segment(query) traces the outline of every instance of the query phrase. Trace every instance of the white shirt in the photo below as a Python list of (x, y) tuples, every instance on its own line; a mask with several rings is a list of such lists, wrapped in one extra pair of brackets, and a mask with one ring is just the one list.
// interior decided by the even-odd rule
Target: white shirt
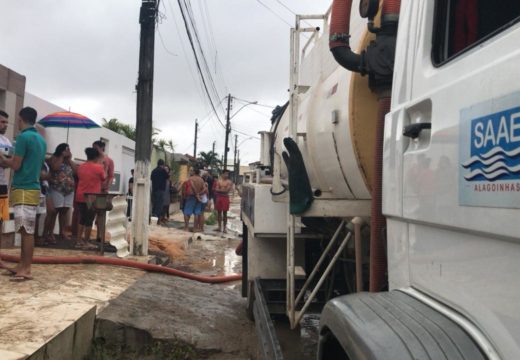
[[(10, 140), (6, 137), (4, 135), (0, 135), (0, 152), (4, 155), (8, 155), (12, 153), (11, 148), (12, 150), (12, 144)], [(1, 167), (0, 168), (0, 185), (8, 185), (8, 182), (5, 176), (5, 169)]]

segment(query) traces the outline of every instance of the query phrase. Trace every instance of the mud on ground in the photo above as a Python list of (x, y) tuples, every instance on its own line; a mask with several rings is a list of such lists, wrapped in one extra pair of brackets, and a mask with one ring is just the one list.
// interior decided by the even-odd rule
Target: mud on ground
[(175, 359), (256, 359), (257, 341), (253, 323), (246, 318), (244, 310), (245, 304), (237, 290), (218, 285), (210, 285), (158, 274), (146, 274), (116, 299), (98, 315), (96, 330), (97, 342), (104, 341), (108, 344), (125, 344), (127, 349), (133, 349), (137, 352), (147, 350), (132, 343), (139, 342), (145, 347), (152, 345), (154, 340), (165, 344), (174, 344), (185, 350), (170, 358)]
[[(113, 301), (98, 315), (94, 345), (91, 354), (91, 359), (192, 359), (235, 360), (258, 359), (258, 347), (254, 324), (245, 316), (246, 300), (241, 297), (240, 282), (215, 285), (205, 284), (170, 276), (149, 273), (145, 275)], [(216, 233), (216, 226), (206, 226), (205, 233), (192, 233), (183, 231), (182, 214), (174, 214), (166, 227), (150, 226), (150, 243), (168, 266), (184, 271), (205, 275), (225, 275), (241, 273), (241, 258), (233, 252), (241, 240), (233, 230), (228, 234)]]

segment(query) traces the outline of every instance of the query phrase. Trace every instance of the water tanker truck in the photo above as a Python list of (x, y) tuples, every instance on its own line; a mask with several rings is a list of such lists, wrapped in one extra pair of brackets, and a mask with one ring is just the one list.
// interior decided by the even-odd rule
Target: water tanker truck
[(270, 316), (283, 313), (295, 329), (308, 313), (320, 313), (318, 359), (520, 359), (520, 351), (520, 95), (520, 24), (520, 3), (515, 0), (492, 1), (488, 0), (335, 0), (324, 15), (298, 15), (291, 33), (289, 102), (273, 111), (271, 131), (262, 132), (261, 159), (246, 176), (242, 186), (243, 254), (243, 296), (248, 298), (248, 312), (255, 320), (266, 360), (283, 358)]

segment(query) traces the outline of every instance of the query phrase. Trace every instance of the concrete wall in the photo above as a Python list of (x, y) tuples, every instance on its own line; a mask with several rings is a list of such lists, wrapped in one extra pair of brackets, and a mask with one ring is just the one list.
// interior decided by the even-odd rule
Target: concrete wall
[[(104, 140), (107, 144), (106, 152), (114, 161), (116, 176), (120, 176), (118, 186), (111, 188), (111, 191), (123, 193), (127, 191), (128, 180), (131, 176), (130, 170), (133, 168), (134, 160), (134, 156), (135, 142), (106, 128), (101, 127), (90, 129), (69, 129), (67, 134), (67, 128), (53, 128), (39, 129), (47, 142), (47, 152), (50, 155), (60, 143), (67, 142), (71, 149), (75, 161), (82, 162), (86, 160), (84, 149), (91, 146), (94, 141), (99, 140)], [(64, 111), (69, 111), (60, 107), (34, 95), (26, 93), (24, 104), (26, 106), (30, 106), (36, 109), (38, 113), (38, 120), (53, 112)], [(87, 116), (89, 114), (81, 114)]]
[(9, 124), (6, 135), (8, 138), (13, 139), (18, 130), (16, 127), (16, 118), (18, 113), (23, 106), (25, 89), (25, 77), (1, 65), (0, 66), (0, 108), (9, 114)]
[[(17, 114), (23, 106), (25, 90), (25, 77), (9, 69), (4, 66), (0, 65), (0, 109), (8, 113), (9, 117), (8, 119), (9, 123), (7, 128), (6, 135), (10, 140), (13, 140), (18, 130), (16, 123)], [(14, 244), (14, 221), (7, 221), (2, 224), (2, 231), (4, 234), (1, 239), (1, 246), (9, 247)], [(7, 169), (6, 172), (6, 177), (9, 179), (11, 175), (11, 171)]]
[(179, 176), (179, 182), (182, 183), (186, 181), (188, 179), (189, 175), (190, 166), (187, 164), (182, 164), (180, 165)]

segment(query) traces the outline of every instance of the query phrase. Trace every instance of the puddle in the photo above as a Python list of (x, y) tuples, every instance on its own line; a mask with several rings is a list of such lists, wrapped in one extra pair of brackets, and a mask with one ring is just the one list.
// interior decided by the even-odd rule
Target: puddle
[[(206, 225), (204, 233), (207, 236), (194, 237), (194, 239), (186, 249), (183, 257), (172, 258), (169, 266), (185, 271), (207, 275), (225, 275), (238, 274), (242, 272), (242, 257), (235, 254), (235, 250), (241, 241), (240, 234), (242, 230), (242, 223), (240, 219), (240, 202), (233, 202), (230, 209), (228, 221), (228, 233), (224, 234), (216, 232), (217, 225)], [(181, 214), (175, 214), (169, 222), (168, 227), (176, 228), (180, 230), (183, 226)], [(228, 284), (224, 286), (234, 288), (235, 284)]]
[(241, 272), (242, 261), (242, 257), (235, 254), (235, 247), (232, 248), (227, 248), (223, 257), (224, 257), (224, 266), (223, 270), (224, 270), (223, 274), (226, 275), (237, 273), (237, 271)]
[(241, 273), (242, 267), (242, 257), (235, 255), (235, 249), (241, 240), (219, 240), (205, 241), (197, 240), (192, 243), (186, 251), (184, 258), (172, 259), (170, 264), (172, 267), (187, 271), (199, 273), (207, 275), (228, 275)]
[(285, 318), (275, 322), (275, 326), (282, 350), (284, 354), (284, 359), (289, 360), (314, 360), (316, 357), (319, 337), (319, 314), (306, 314), (303, 318), (299, 329), (291, 330), (287, 320)]

